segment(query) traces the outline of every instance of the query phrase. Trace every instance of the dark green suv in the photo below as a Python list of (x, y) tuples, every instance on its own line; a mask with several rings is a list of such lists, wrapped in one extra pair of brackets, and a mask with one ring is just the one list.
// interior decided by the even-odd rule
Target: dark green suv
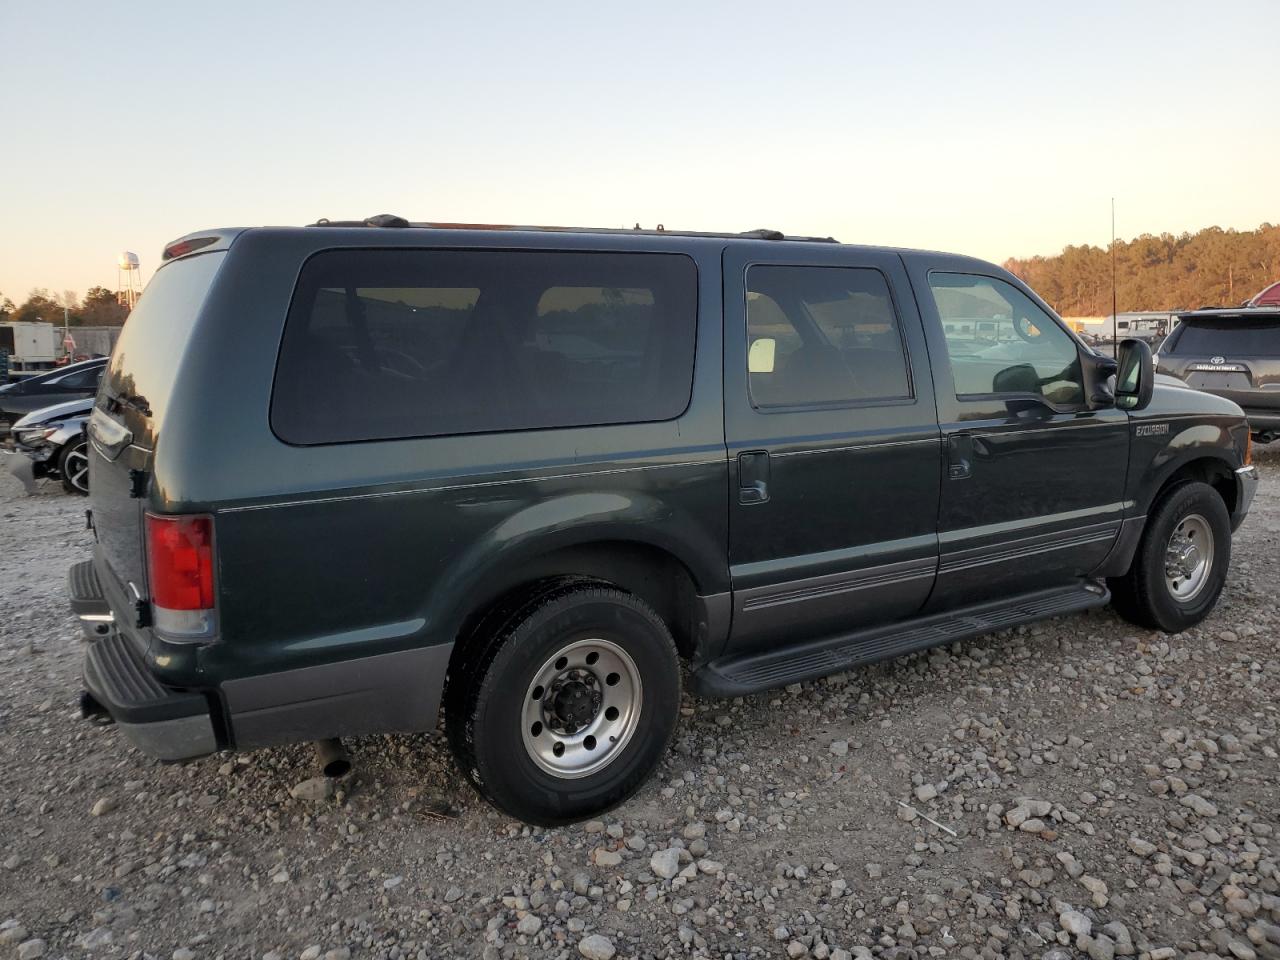
[(70, 571), (72, 606), (95, 631), (84, 665), (86, 713), (111, 718), (143, 752), (167, 760), (297, 741), (434, 728), (442, 704), (448, 739), (468, 779), (503, 811), (544, 825), (582, 818), (625, 800), (659, 763), (676, 725), (683, 676), (702, 695), (744, 695), (1020, 623), (1115, 602), (1124, 615), (1148, 627), (1177, 632), (1210, 612), (1227, 576), (1232, 531), (1246, 515), (1255, 486), (1246, 420), (1231, 401), (1155, 384), (1148, 348), (1129, 340), (1117, 363), (1084, 347), (1031, 291), (1000, 267), (962, 256), (855, 246), (762, 231), (741, 235), (414, 224), (383, 216), (359, 223), (200, 232), (174, 242), (118, 342), (89, 426), (95, 557)]

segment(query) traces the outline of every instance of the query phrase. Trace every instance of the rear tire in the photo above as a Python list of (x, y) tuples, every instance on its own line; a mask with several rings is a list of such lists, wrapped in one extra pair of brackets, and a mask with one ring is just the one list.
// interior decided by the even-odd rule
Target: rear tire
[(1224, 586), (1230, 560), (1231, 532), (1229, 515), (1221, 496), (1210, 485), (1200, 482), (1183, 482), (1162, 494), (1150, 513), (1130, 570), (1123, 576), (1109, 581), (1113, 606), (1121, 616), (1137, 625), (1170, 633), (1178, 633), (1201, 622), (1213, 609)]
[(584, 819), (622, 803), (647, 780), (665, 752), (676, 727), (680, 697), (680, 673), (676, 647), (666, 626), (648, 605), (629, 593), (604, 585), (572, 580), (542, 587), (489, 619), (451, 668), (445, 692), (446, 730), (453, 753), (464, 774), (484, 797), (507, 814), (534, 824), (552, 826)]
[(87, 441), (82, 437), (66, 444), (58, 456), (57, 465), (63, 488), (69, 494), (85, 496), (89, 493)]

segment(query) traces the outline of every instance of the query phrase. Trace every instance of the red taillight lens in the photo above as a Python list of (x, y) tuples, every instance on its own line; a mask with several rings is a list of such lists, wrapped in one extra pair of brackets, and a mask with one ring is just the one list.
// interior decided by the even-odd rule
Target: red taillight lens
[(175, 611), (211, 610), (214, 606), (213, 564), (213, 524), (211, 516), (159, 516), (148, 514), (146, 518), (151, 601), (155, 606)]

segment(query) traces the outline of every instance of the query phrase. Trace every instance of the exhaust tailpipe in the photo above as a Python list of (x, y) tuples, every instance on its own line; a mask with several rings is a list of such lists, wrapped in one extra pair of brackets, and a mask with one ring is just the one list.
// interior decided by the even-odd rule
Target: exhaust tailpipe
[(334, 738), (316, 741), (314, 745), (318, 762), (322, 773), (325, 777), (337, 779), (345, 776), (351, 772), (352, 765), (347, 753), (339, 739)]

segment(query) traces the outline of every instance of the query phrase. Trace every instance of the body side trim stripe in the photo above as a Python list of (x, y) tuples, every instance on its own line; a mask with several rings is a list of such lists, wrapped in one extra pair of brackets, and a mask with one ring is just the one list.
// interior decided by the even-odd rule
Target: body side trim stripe
[(503, 486), (510, 484), (591, 478), (641, 471), (699, 466), (722, 466), (728, 463), (726, 459), (651, 464), (576, 473), (503, 478), (499, 480), (478, 481), (357, 494), (330, 496), (319, 496), (312, 499), (241, 505), (222, 508), (214, 512), (221, 514), (330, 503), (384, 498), (407, 495), (424, 494)]
[(747, 590), (741, 608), (745, 612), (773, 606), (818, 599), (842, 593), (895, 584), (933, 576), (936, 570), (936, 561), (933, 557), (875, 567), (832, 578), (812, 578), (828, 582), (804, 584), (804, 580), (781, 586)]

